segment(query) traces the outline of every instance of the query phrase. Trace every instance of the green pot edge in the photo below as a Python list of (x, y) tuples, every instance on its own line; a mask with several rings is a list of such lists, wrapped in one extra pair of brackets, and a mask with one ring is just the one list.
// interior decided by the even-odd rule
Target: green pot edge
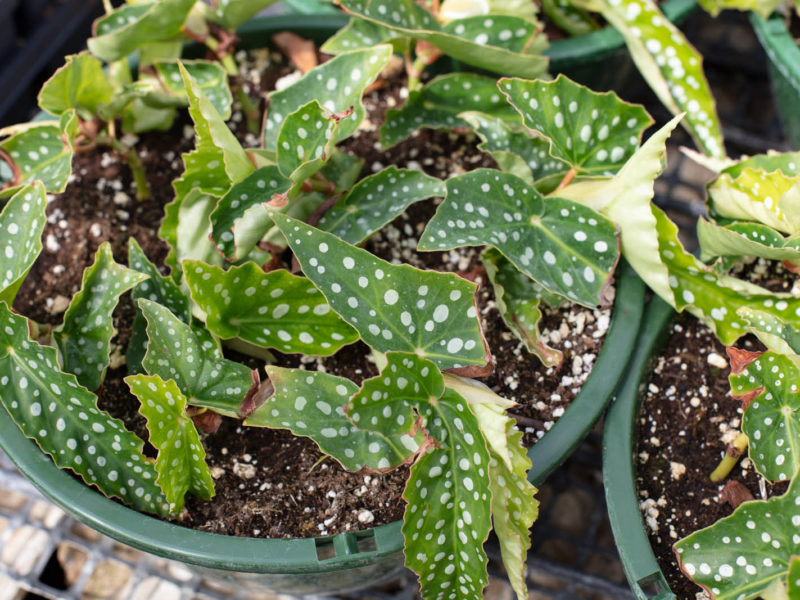
[(669, 332), (668, 325), (676, 314), (673, 308), (658, 297), (654, 297), (647, 307), (633, 356), (626, 368), (627, 374), (606, 417), (603, 439), (603, 477), (609, 518), (615, 541), (626, 576), (631, 589), (638, 600), (671, 600), (675, 599), (657, 562), (649, 541), (639, 507), (635, 481), (634, 447), (638, 431), (638, 417), (641, 400), (640, 387), (649, 373), (653, 356), (663, 347)]

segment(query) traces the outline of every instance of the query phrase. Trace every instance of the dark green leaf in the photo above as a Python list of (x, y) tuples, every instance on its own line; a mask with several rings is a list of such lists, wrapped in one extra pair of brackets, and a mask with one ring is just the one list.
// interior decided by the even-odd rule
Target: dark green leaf
[(0, 213), (0, 252), (2, 252), (2, 268), (0, 268), (0, 301), (12, 305), (17, 292), (42, 249), (42, 236), (46, 223), (46, 208), (47, 202), (44, 187), (41, 182), (35, 182), (19, 190), (6, 204)]

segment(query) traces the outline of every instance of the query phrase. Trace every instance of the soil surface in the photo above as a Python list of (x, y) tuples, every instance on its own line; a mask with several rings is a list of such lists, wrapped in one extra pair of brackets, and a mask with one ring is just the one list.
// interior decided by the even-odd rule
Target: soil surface
[[(322, 456), (311, 441), (282, 431), (241, 427), (237, 420), (225, 418), (218, 432), (203, 437), (217, 495), (210, 503), (187, 496), (187, 515), (180, 524), (211, 532), (260, 537), (305, 537), (362, 529), (402, 518), (404, 504), (400, 499), (408, 473), (406, 466), (380, 476), (346, 473), (334, 460)], [(142, 135), (136, 145), (146, 169), (152, 195), (148, 201), (137, 202), (129, 168), (113, 151), (99, 148), (76, 154), (69, 186), (64, 193), (50, 198), (44, 248), (15, 301), (15, 310), (41, 323), (59, 324), (72, 296), (80, 289), (84, 269), (91, 265), (100, 243), (110, 241), (117, 262), (127, 263), (127, 239), (135, 237), (151, 260), (162, 268), (168, 248), (156, 235), (166, 203), (173, 199), (171, 183), (184, 169), (180, 154), (193, 148), (191, 121), (182, 113), (170, 131)], [(526, 432), (529, 445), (535, 443), (565, 411), (589, 375), (609, 325), (611, 309), (589, 310), (569, 305), (547, 310), (541, 328), (548, 341), (565, 354), (562, 368), (544, 368), (507, 329), (499, 316), (492, 291), (478, 262), (479, 249), (416, 254), (417, 239), (438, 202), (420, 202), (369, 241), (366, 248), (387, 260), (460, 273), (480, 283), (479, 304), (486, 335), (498, 365), (492, 376), (481, 379), (497, 393), (521, 404), (514, 410)], [(389, 165), (421, 169), (442, 179), (480, 167), (495, 166), (491, 158), (476, 149), (478, 141), (472, 134), (425, 131), (385, 152), (377, 148), (377, 129), (387, 108), (401, 104), (408, 91), (396, 80), (365, 98), (368, 116), (360, 131), (342, 146), (366, 159), (363, 176)], [(135, 309), (127, 293), (115, 311), (111, 366), (99, 391), (99, 406), (125, 421), (128, 427), (147, 441), (145, 421), (137, 412), (139, 404), (122, 379), (128, 373), (123, 362)], [(377, 373), (366, 346), (358, 342), (327, 359), (276, 354), (278, 365), (328, 371), (359, 382)], [(245, 69), (250, 96), (271, 90), (280, 78), (297, 76), (279, 55), (263, 51), (248, 54)], [(247, 132), (235, 104), (230, 126), (246, 146), (256, 145), (257, 139)], [(243, 360), (256, 369), (263, 364), (229, 352), (227, 357)], [(147, 444), (145, 450), (153, 457), (154, 449)]]
[[(682, 600), (694, 600), (703, 590), (685, 577), (679, 569), (672, 548), (674, 543), (697, 530), (708, 526), (733, 512), (734, 507), (720, 495), (728, 481), (737, 481), (756, 499), (784, 493), (787, 483), (769, 485), (757, 474), (749, 458), (743, 458), (724, 482), (712, 483), (709, 477), (740, 430), (742, 411), (740, 402), (731, 396), (728, 381), (730, 369), (725, 348), (708, 328), (688, 313), (683, 313), (670, 326), (670, 334), (665, 347), (655, 361), (652, 375), (647, 382), (639, 420), (639, 437), (636, 453), (637, 488), (647, 531), (658, 561), (673, 592)], [(779, 264), (767, 266), (763, 261), (736, 268), (743, 277), (776, 291), (790, 291), (796, 279)], [(737, 348), (762, 352), (765, 348), (751, 335), (737, 341)]]

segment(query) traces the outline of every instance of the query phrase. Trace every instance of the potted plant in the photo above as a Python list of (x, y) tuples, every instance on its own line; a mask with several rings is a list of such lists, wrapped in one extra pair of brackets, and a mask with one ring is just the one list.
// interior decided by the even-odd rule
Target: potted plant
[[(465, 596), (478, 596), (486, 580), (483, 545), (492, 516), (513, 586), (524, 596), (523, 562), (536, 505), (530, 483), (564, 456), (560, 449), (551, 463), (536, 458), (549, 433), (527, 454), (508, 401), (471, 378), (483, 376), (493, 367), (476, 308), (476, 284), (455, 274), (393, 264), (358, 246), (429, 197), (445, 197), (433, 217), (417, 229), (420, 251), (489, 246), (471, 259), (484, 268), (484, 300), (493, 293), (512, 348), (538, 353), (547, 362), (559, 358), (541, 334), (539, 320), (552, 304), (609, 305), (613, 273), (619, 277), (614, 322), (606, 344), (622, 344), (598, 359), (585, 391), (596, 385), (600, 396), (578, 396), (569, 410), (586, 428), (602, 409), (624, 365), (607, 370), (634, 334), (643, 288), (618, 263), (617, 223), (576, 200), (583, 186), (617, 182), (616, 171), (632, 160), (650, 118), (641, 108), (621, 102), (613, 93), (597, 94), (562, 77), (551, 82), (457, 74), (439, 78), (423, 89), (428, 93), (458, 83), (451, 96), (467, 109), (477, 93), (483, 112), (465, 110), (443, 117), (447, 127), (464, 123), (475, 130), (501, 169), (475, 169), (442, 181), (414, 169), (380, 168), (359, 180), (363, 161), (342, 149), (364, 123), (363, 89), (372, 84), (392, 57), (392, 46), (381, 44), (341, 53), (270, 95), (261, 148), (244, 149), (211, 99), (227, 97), (217, 78), (208, 86), (177, 60), (180, 98), (190, 106), (192, 150), (184, 154), (159, 233), (170, 251), (160, 259), (171, 271), (165, 275), (134, 240), (127, 243), (127, 267), (102, 243), (59, 324), (47, 327), (9, 309), (42, 247), (47, 190), (55, 194), (67, 184), (74, 151), (98, 111), (71, 95), (59, 121), (19, 127), (1, 146), (14, 173), (1, 217), (6, 238), (2, 314), (4, 336), (2, 444), (14, 461), (58, 503), (102, 531), (136, 547), (217, 571), (248, 584), (304, 592), (353, 587), (399, 569), (404, 537), (406, 563), (420, 574), (426, 598), (454, 588)], [(61, 466), (138, 510), (177, 520), (198, 510), (217, 484), (204, 456), (200, 433), (224, 426), (223, 416), (242, 439), (263, 428), (286, 429), (315, 441), (326, 463), (373, 475), (408, 463), (405, 520), (362, 531), (289, 540), (224, 536), (190, 529), (133, 511), (91, 490), (57, 467), (25, 437), (32, 437)], [(113, 388), (139, 400), (150, 449), (121, 422), (97, 405)], [(285, 356), (330, 356), (361, 339), (353, 358), (365, 367), (357, 380), (293, 363)], [(127, 346), (113, 349), (113, 312), (126, 290), (133, 290)], [(64, 78), (102, 88), (97, 68), (77, 69), (87, 58), (73, 60), (43, 91), (58, 89)], [(388, 132), (424, 114), (409, 101), (385, 126)], [(30, 152), (54, 157), (48, 170)], [(359, 524), (370, 525), (370, 511), (359, 511)], [(305, 276), (290, 272), (293, 260)], [(609, 120), (596, 128), (600, 112)], [(146, 143), (140, 157), (153, 156)], [(45, 154), (42, 140), (54, 140)]]
[[(790, 290), (793, 276), (775, 275), (785, 269), (793, 273), (798, 256), (793, 239), (791, 204), (796, 180), (797, 154), (767, 154), (716, 165), (720, 173), (708, 187), (710, 220), (703, 219), (697, 224), (703, 262), (685, 252), (676, 238), (677, 228), (662, 216), (656, 217), (658, 252), (650, 260), (651, 286), (662, 297), (651, 304), (627, 377), (607, 420), (604, 441), (604, 473), (611, 521), (629, 581), (638, 598), (673, 598), (670, 586), (683, 597), (696, 587), (687, 584), (684, 575), (702, 587), (712, 598), (788, 598), (796, 594), (790, 570), (797, 544), (793, 484), (795, 470), (790, 449), (795, 447), (793, 383), (798, 299)], [(746, 333), (755, 334), (759, 344), (744, 339), (744, 351), (729, 347), (727, 359), (720, 343), (731, 346)], [(688, 310), (704, 325), (687, 318), (670, 328), (675, 308)], [(728, 386), (724, 378), (730, 363), (730, 392), (742, 402), (738, 416), (735, 403), (723, 399)], [(731, 277), (747, 256), (760, 258), (745, 268), (746, 280)], [(741, 469), (727, 478), (742, 455), (750, 452)], [(671, 561), (664, 551), (674, 545), (675, 557)], [(639, 411), (643, 397), (649, 398), (646, 412)], [(648, 522), (649, 538), (643, 527), (640, 510)], [(755, 279), (771, 286), (769, 290), (750, 282)], [(773, 269), (764, 261), (782, 261)], [(660, 560), (655, 558), (651, 543), (656, 544)]]

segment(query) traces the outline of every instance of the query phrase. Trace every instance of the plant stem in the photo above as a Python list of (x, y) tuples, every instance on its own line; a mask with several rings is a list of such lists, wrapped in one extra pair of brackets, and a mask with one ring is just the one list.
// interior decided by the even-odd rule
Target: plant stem
[(126, 146), (115, 138), (107, 137), (97, 138), (97, 143), (102, 144), (106, 144), (123, 156), (125, 157), (131, 170), (137, 190), (136, 193), (137, 200), (141, 202), (150, 198), (151, 194), (144, 167), (138, 154), (134, 149)]
[(742, 432), (736, 438), (731, 445), (729, 445), (723, 458), (710, 476), (711, 481), (716, 483), (721, 481), (726, 478), (747, 448), (749, 441), (747, 435)]
[(113, 4), (112, 6), (111, 0), (103, 0), (103, 2), (104, 10), (106, 14), (110, 14), (114, 9)]
[[(261, 127), (261, 114), (258, 107), (245, 91), (241, 83), (235, 87), (235, 94), (242, 107), (243, 113), (245, 115), (248, 131), (255, 134), (259, 134)], [(217, 55), (229, 78), (239, 79), (239, 70), (236, 62), (231, 54), (226, 54), (221, 56)], [(212, 52), (217, 53), (219, 46), (219, 42), (211, 36), (207, 36), (203, 42)]]
[(564, 188), (570, 184), (574, 178), (576, 174), (576, 170), (574, 168), (570, 168), (565, 175), (562, 180), (557, 186), (556, 190), (560, 190)]
[(407, 85), (409, 93), (422, 87), (421, 77), (426, 65), (425, 60), (418, 56), (412, 63), (410, 53), (405, 53), (405, 62), (407, 74)]

